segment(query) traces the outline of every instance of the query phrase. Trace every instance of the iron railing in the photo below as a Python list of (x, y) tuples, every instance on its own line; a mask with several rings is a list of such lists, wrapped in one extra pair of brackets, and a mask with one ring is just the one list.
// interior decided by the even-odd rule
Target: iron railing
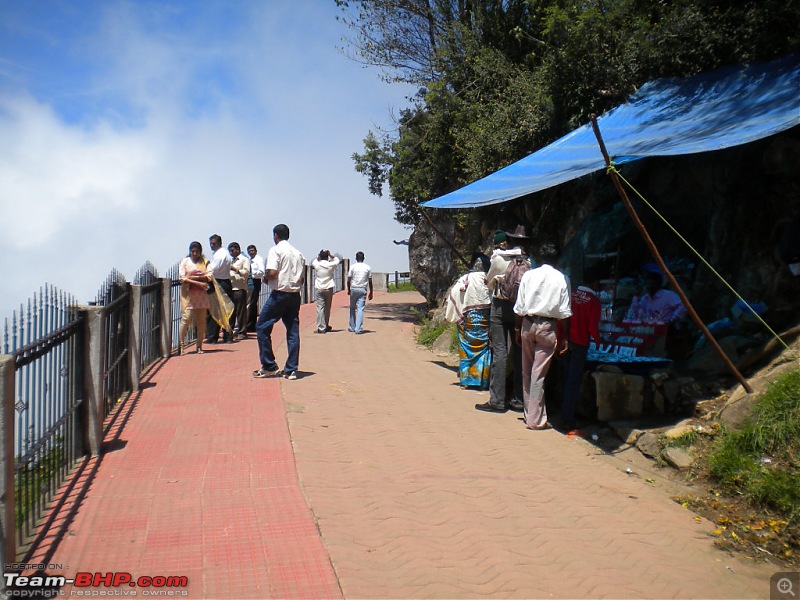
[(140, 330), (141, 334), (140, 353), (141, 368), (143, 372), (157, 360), (161, 357), (161, 319), (162, 285), (155, 267), (149, 261), (136, 272), (133, 283), (141, 286), (140, 317)]
[(16, 546), (21, 549), (32, 539), (38, 522), (54, 495), (83, 454), (80, 418), (83, 370), (80, 358), (83, 341), (82, 317), (75, 309), (75, 302), (72, 297), (48, 285), (28, 302), (27, 309), (21, 307), (5, 325), (4, 353), (14, 357), (14, 479)]
[(130, 312), (131, 294), (130, 287), (123, 275), (114, 269), (106, 279), (96, 297), (96, 304), (103, 307), (104, 324), (103, 329), (104, 340), (103, 373), (103, 396), (104, 418), (110, 415), (118, 404), (131, 389), (131, 381), (129, 365), (130, 355), (129, 345), (130, 337)]

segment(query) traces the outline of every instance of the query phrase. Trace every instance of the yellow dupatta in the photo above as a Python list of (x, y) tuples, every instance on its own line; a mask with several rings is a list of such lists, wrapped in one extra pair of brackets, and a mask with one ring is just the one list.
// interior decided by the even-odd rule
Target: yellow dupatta
[(229, 320), (234, 311), (234, 307), (230, 298), (222, 291), (217, 282), (213, 277), (209, 283), (214, 290), (209, 294), (209, 312), (214, 320), (224, 330), (228, 332), (232, 331)]

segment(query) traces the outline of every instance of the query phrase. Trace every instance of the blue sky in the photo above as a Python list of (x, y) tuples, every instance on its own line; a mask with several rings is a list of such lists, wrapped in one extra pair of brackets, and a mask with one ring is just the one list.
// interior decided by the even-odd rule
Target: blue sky
[(393, 244), (411, 233), (394, 220), (391, 200), (369, 195), (365, 178), (354, 171), (351, 154), (361, 151), (367, 130), (388, 129), (413, 89), (381, 82), (378, 73), (347, 58), (338, 50), (347, 31), (338, 21), (335, 0), (136, 0), (132, 1), (0, 0), (0, 211), (3, 284), (0, 318), (7, 316), (46, 282), (85, 301), (91, 299), (113, 267), (129, 278), (148, 259), (163, 273), (186, 253), (190, 241), (199, 240), (207, 250), (208, 235), (219, 232), (225, 242), (255, 243), (263, 255), (272, 244), (271, 227), (285, 221), (292, 231), (291, 241), (311, 260), (322, 247), (351, 257), (361, 249), (374, 271), (394, 271), (408, 268), (407, 247)]

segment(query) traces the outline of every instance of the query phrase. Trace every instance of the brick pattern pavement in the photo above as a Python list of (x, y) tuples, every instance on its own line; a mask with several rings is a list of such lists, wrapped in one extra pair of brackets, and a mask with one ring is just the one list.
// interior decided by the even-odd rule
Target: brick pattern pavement
[[(555, 431), (526, 431), (517, 413), (495, 414), (474, 411), (473, 404), (486, 400), (487, 394), (459, 389), (456, 373), (413, 342), (410, 307), (422, 301), (416, 294), (381, 295), (367, 307), (366, 335), (354, 336), (343, 331), (309, 339), (303, 349), (303, 363), (315, 373), (283, 387), (300, 480), (316, 516), (345, 596), (349, 598), (602, 598), (768, 598), (769, 578), (778, 568), (752, 564), (716, 549), (709, 534), (713, 527), (645, 483), (595, 458), (581, 440), (570, 439)], [(333, 325), (337, 330), (346, 329), (346, 310), (334, 310)]]

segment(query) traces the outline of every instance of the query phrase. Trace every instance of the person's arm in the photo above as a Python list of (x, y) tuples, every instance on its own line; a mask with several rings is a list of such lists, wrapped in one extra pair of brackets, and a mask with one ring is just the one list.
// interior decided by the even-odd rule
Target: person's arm
[(276, 247), (271, 247), (268, 253), (265, 265), (265, 273), (264, 280), (268, 281), (273, 280), (278, 278), (278, 259)]
[(368, 296), (368, 300), (372, 300), (373, 298), (373, 285), (371, 273), (369, 274), (368, 283), (368, 290), (369, 288)]
[(305, 283), (306, 275), (306, 262), (303, 256), (301, 254), (301, 272), (299, 280), (299, 284), (302, 285)]
[(263, 279), (264, 275), (264, 264), (263, 260), (257, 254), (256, 257), (251, 260), (251, 276), (255, 279)]

